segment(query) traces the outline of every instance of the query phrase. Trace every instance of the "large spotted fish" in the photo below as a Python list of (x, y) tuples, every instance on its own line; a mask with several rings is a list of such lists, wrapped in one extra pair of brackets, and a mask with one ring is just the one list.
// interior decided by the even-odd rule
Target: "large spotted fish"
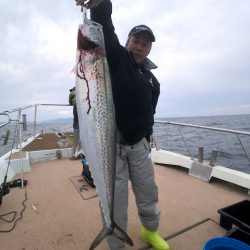
[(85, 17), (83, 24), (79, 26), (78, 30), (76, 74), (76, 96), (80, 133), (80, 141), (89, 164), (93, 177), (99, 199), (104, 224), (103, 228), (90, 247), (90, 249), (94, 249), (107, 235), (115, 235), (128, 244), (133, 245), (133, 242), (125, 232), (119, 228), (113, 220), (114, 186), (116, 142), (116, 132), (115, 115), (113, 103), (111, 84), (105, 50), (104, 39), (101, 25), (90, 20)]

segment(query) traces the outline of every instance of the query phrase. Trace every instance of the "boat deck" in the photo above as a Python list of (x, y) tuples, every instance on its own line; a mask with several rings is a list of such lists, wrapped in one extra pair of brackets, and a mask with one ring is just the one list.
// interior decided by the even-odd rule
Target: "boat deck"
[[(102, 228), (98, 198), (83, 199), (82, 192), (78, 190), (72, 181), (72, 177), (81, 176), (82, 166), (80, 160), (61, 159), (32, 164), (32, 172), (25, 174), (25, 178), (28, 182), (25, 188), (11, 188), (10, 193), (3, 197), (3, 202), (0, 211), (1, 215), (14, 211), (18, 212), (15, 220), (21, 216), (17, 223), (0, 220), (0, 248), (4, 250), (83, 250), (88, 249), (91, 243)], [(159, 206), (161, 214), (159, 233), (167, 239), (172, 250), (202, 250), (207, 239), (217, 236), (223, 236), (226, 231), (219, 224), (220, 216), (216, 210), (245, 199), (249, 199), (246, 190), (233, 185), (229, 185), (216, 179), (208, 183), (188, 175), (185, 169), (169, 166), (155, 165), (156, 180), (159, 190)], [(134, 247), (130, 247), (126, 249), (136, 249), (145, 250), (151, 248), (139, 239), (140, 222), (138, 218), (133, 193), (130, 188), (128, 232), (134, 243)], [(104, 250), (109, 249), (104, 240), (97, 249)], [(0, 217), (6, 220), (12, 219), (13, 214)], [(13, 228), (11, 232), (2, 233)], [(23, 202), (26, 209), (22, 212), (23, 206)], [(83, 192), (94, 192), (93, 190)]]
[[(62, 145), (61, 139), (59, 135), (57, 133), (51, 132), (53, 133), (45, 133), (40, 135), (34, 140), (22, 149), (24, 150), (22, 151), (38, 151), (43, 150), (58, 149), (66, 146), (67, 147), (72, 147), (73, 143), (73, 134), (68, 132), (64, 134), (65, 138), (65, 142), (68, 142), (63, 144), (65, 144), (66, 145)], [(61, 141), (61, 145), (60, 143)]]

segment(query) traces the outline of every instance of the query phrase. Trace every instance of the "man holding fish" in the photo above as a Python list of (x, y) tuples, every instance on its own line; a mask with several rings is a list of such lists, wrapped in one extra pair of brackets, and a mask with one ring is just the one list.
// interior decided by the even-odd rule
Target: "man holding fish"
[[(169, 246), (165, 240), (156, 232), (158, 228), (159, 224), (160, 211), (156, 207), (158, 200), (158, 190), (155, 183), (153, 167), (150, 155), (149, 140), (153, 130), (154, 119), (154, 115), (160, 91), (160, 85), (150, 70), (158, 67), (147, 58), (150, 52), (152, 44), (156, 39), (151, 29), (145, 25), (139, 25), (133, 28), (129, 33), (125, 47), (121, 46), (114, 31), (114, 27), (111, 19), (112, 7), (110, 0), (75, 0), (77, 5), (84, 6), (91, 9), (91, 20), (101, 24), (103, 28), (106, 52), (111, 78), (117, 130), (116, 170), (115, 183), (114, 206), (114, 220), (121, 229), (126, 231), (127, 227), (128, 187), (128, 180), (131, 180), (132, 188), (135, 195), (138, 212), (142, 225), (140, 235), (143, 240), (152, 245), (153, 249), (164, 250), (170, 250)], [(125, 245), (123, 241), (112, 235), (107, 238), (110, 249), (124, 249)]]

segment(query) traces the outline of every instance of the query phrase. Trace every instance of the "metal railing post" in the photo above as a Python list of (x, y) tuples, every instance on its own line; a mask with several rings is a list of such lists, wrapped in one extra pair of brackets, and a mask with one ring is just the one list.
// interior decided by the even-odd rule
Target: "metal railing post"
[(217, 156), (217, 151), (216, 150), (212, 150), (212, 151), (209, 163), (210, 166), (215, 166), (215, 164)]
[(204, 149), (201, 145), (198, 149), (198, 161), (199, 163), (203, 163), (203, 157)]
[(18, 130), (19, 142), (19, 146), (20, 160), (21, 176), (21, 187), (22, 189), (24, 185), (23, 180), (23, 164), (22, 149), (22, 129), (21, 114), (22, 110), (20, 109), (19, 109), (17, 122), (18, 124)]
[(24, 186), (24, 182), (23, 171), (23, 162), (22, 147), (22, 132), (21, 134), (22, 126), (22, 121), (21, 123), (19, 119), (19, 137), (20, 151), (19, 149), (20, 155), (20, 160), (21, 176), (21, 188), (25, 187)]
[(180, 126), (183, 127), (185, 126), (188, 127), (203, 129), (214, 131), (224, 132), (226, 133), (233, 134), (237, 136), (242, 148), (244, 148), (243, 149), (248, 160), (250, 163), (250, 157), (246, 150), (246, 149), (240, 137), (240, 135), (243, 135), (250, 136), (250, 132), (241, 131), (226, 129), (214, 127), (209, 127), (205, 126), (197, 125), (183, 123), (164, 121), (155, 121), (155, 123), (161, 124), (165, 124), (176, 125), (181, 135), (187, 149), (191, 158), (192, 159), (193, 159), (185, 139), (181, 131)]
[(6, 132), (4, 139), (4, 145), (7, 145), (9, 138), (10, 132), (9, 128)]
[(22, 115), (23, 119), (23, 131), (27, 131), (27, 125), (26, 114), (24, 114)]
[(151, 135), (150, 140), (151, 138), (150, 142), (150, 146), (151, 148), (155, 147), (157, 151), (159, 150), (156, 143), (155, 139), (153, 135)]
[(37, 105), (35, 105), (35, 109), (34, 122), (34, 135), (36, 132), (36, 127), (37, 113)]
[(250, 157), (246, 150), (244, 145), (238, 133), (237, 135), (238, 139), (247, 157), (250, 163)]
[(181, 130), (181, 126), (177, 125), (179, 126), (177, 126), (183, 140), (187, 150), (192, 160), (194, 159), (192, 153), (191, 155), (191, 151), (190, 151), (186, 141), (183, 135)]

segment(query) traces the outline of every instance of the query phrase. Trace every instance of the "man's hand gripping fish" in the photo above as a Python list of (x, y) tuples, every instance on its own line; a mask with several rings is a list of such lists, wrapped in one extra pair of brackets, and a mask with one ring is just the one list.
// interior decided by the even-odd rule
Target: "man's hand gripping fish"
[(90, 247), (90, 250), (96, 248), (105, 237), (109, 235), (114, 235), (133, 247), (133, 242), (125, 232), (117, 226), (113, 219), (114, 189), (115, 167), (116, 161), (115, 157), (116, 149), (116, 127), (110, 76), (105, 51), (104, 39), (101, 25), (98, 24), (86, 18), (85, 16), (83, 24), (79, 26), (77, 42), (76, 85), (77, 108), (78, 112), (80, 133), (80, 141), (89, 164), (94, 180), (100, 203), (104, 226), (103, 228)]

